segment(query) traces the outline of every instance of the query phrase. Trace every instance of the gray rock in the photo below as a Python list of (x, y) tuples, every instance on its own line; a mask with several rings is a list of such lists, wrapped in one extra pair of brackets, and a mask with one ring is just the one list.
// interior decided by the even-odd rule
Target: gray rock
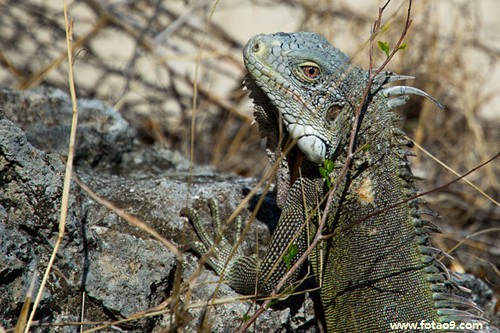
[[(71, 101), (65, 93), (57, 89), (41, 87), (29, 92), (17, 91), (12, 91), (6, 88), (0, 89), (0, 105), (5, 118), (9, 119), (19, 126), (26, 134), (28, 141), (34, 146), (46, 152), (66, 155), (68, 150), (72, 111)], [(99, 163), (106, 162), (110, 164), (120, 164), (123, 153), (131, 149), (133, 134), (128, 124), (117, 111), (105, 105), (101, 101), (88, 99), (80, 99), (78, 103), (79, 115), (78, 119), (77, 144), (75, 165), (87, 164), (92, 167), (96, 167)]]
[[(76, 331), (75, 326), (53, 326), (57, 324), (77, 321), (114, 322), (157, 306), (169, 298), (176, 289), (176, 273), (181, 272), (182, 293), (174, 315), (165, 308), (165, 313), (115, 325), (129, 332), (156, 332), (164, 328), (183, 327), (186, 332), (196, 331), (201, 322), (213, 332), (233, 332), (252, 308), (252, 302), (238, 300), (239, 295), (222, 283), (215, 296), (217, 300), (226, 299), (223, 304), (207, 307), (207, 302), (213, 298), (218, 277), (204, 268), (187, 295), (186, 285), (198, 268), (198, 258), (184, 250), (182, 266), (171, 252), (145, 232), (129, 224), (114, 213), (91, 199), (74, 181), (71, 187), (66, 231), (37, 312), (33, 332)], [(64, 162), (67, 149), (71, 116), (70, 98), (59, 90), (44, 88), (20, 92), (0, 88), (0, 296), (0, 326), (9, 329), (15, 325), (31, 281), (34, 277), (38, 287), (58, 235), (58, 224), (64, 175)], [(194, 205), (208, 214), (207, 200), (216, 196), (222, 203), (223, 214), (228, 215), (240, 202), (242, 188), (252, 186), (255, 181), (215, 172), (207, 167), (195, 167), (190, 178), (189, 164), (182, 156), (163, 147), (142, 145), (134, 139), (134, 133), (119, 113), (98, 101), (80, 99), (75, 173), (95, 192), (149, 225), (181, 249), (187, 249), (196, 236), (191, 227), (178, 213), (186, 205)], [(257, 323), (257, 331), (276, 332), (290, 331), (292, 317), (289, 310), (267, 310)], [(262, 244), (268, 235), (265, 227), (255, 223)], [(254, 247), (255, 238), (249, 237), (246, 248)], [(85, 302), (84, 317), (80, 318), (83, 298)], [(294, 321), (304, 322), (303, 317)]]

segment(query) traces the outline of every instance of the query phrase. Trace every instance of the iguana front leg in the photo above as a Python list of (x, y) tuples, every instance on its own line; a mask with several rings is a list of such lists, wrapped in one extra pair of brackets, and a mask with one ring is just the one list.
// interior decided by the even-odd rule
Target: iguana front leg
[[(291, 189), (287, 200), (284, 206), (277, 226), (272, 236), (268, 250), (262, 259), (255, 256), (243, 256), (241, 249), (237, 249), (234, 256), (230, 255), (233, 247), (225, 237), (220, 234), (221, 220), (218, 205), (214, 199), (210, 203), (213, 223), (216, 231), (216, 237), (220, 237), (220, 241), (209, 256), (206, 263), (220, 275), (225, 274), (225, 281), (238, 292), (244, 294), (269, 295), (275, 288), (278, 283), (307, 249), (309, 244), (309, 234), (314, 228), (316, 221), (315, 214), (316, 208), (314, 203), (318, 202), (322, 187), (322, 182), (301, 178), (295, 182)], [(201, 241), (194, 244), (195, 251), (201, 255), (205, 255), (214, 244), (209, 232), (201, 222), (199, 215), (195, 210), (186, 208), (181, 211), (181, 215), (188, 217)], [(292, 284), (299, 278), (299, 268), (287, 282), (288, 285)]]
[[(194, 229), (200, 240), (193, 243), (193, 249), (198, 255), (202, 256), (207, 255), (207, 264), (219, 275), (223, 275), (226, 267), (226, 263), (231, 264), (232, 260), (244, 256), (241, 248), (235, 249), (234, 256), (230, 255), (233, 251), (233, 246), (223, 234), (223, 228), (219, 204), (217, 200), (212, 198), (209, 202), (212, 224), (214, 232), (209, 231), (202, 222), (198, 212), (192, 208), (186, 207), (181, 210), (180, 215), (189, 219)], [(241, 218), (238, 216), (235, 221), (236, 226), (235, 239), (241, 234)]]

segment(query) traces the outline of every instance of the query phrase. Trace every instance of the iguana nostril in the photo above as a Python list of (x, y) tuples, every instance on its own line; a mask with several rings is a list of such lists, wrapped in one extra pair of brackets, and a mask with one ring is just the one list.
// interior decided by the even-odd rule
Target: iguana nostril
[(258, 52), (260, 49), (260, 44), (259, 42), (255, 42), (252, 46), (252, 52)]

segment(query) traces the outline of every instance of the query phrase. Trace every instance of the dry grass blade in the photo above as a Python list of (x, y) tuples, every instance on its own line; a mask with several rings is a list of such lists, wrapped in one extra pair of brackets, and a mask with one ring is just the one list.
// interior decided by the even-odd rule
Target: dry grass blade
[[(51, 73), (57, 70), (60, 66), (66, 56), (63, 52), (57, 57), (48, 65), (40, 71), (20, 82), (17, 86), (18, 89), (28, 89), (32, 88), (36, 86), (41, 82)], [(94, 29), (85, 36), (79, 39), (71, 46), (72, 50), (84, 46), (95, 35), (108, 23), (104, 16), (94, 27)]]
[[(207, 33), (208, 27), (210, 23), (218, 3), (218, 1), (215, 1), (212, 6), (210, 13), (206, 21), (198, 51), (195, 66), (193, 85), (192, 104), (191, 126), (190, 139), (190, 151), (189, 155), (190, 165), (190, 176), (189, 183), (191, 183), (194, 163), (195, 149), (196, 119), (198, 103), (198, 95), (199, 73), (199, 69), (205, 45), (205, 41)], [(189, 197), (188, 195), (186, 202), (188, 205), (189, 201)]]
[(183, 258), (181, 253), (177, 247), (173, 243), (162, 236), (159, 233), (144, 222), (137, 218), (129, 214), (122, 209), (119, 208), (112, 203), (99, 196), (94, 192), (86, 185), (75, 175), (74, 178), (78, 185), (94, 200), (114, 212), (120, 217), (132, 225), (144, 231), (149, 234), (154, 238), (162, 243), (170, 251), (175, 255), (178, 261), (182, 262)]
[[(471, 239), (480, 235), (486, 234), (489, 233), (495, 233), (500, 232), (500, 228), (491, 228), (483, 230), (468, 235), (458, 243), (446, 252), (451, 253), (454, 251), (470, 239)], [(496, 272), (498, 273), (498, 268), (493, 264), (491, 264), (495, 271)], [(500, 273), (497, 275), (500, 276)]]
[[(36, 271), (35, 272), (33, 276), (23, 305), (14, 330), (14, 333), (20, 333), (24, 331), (26, 327), (29, 310), (31, 304), (34, 288), (35, 290), (35, 284), (38, 277), (38, 275)], [(1, 328), (0, 331), (1, 333)]]
[[(420, 145), (410, 138), (406, 136), (405, 137), (405, 138), (412, 142), (416, 147), (439, 164), (452, 173), (456, 176), (461, 178), (461, 180), (462, 180), (472, 187), (482, 195), (497, 206), (500, 206), (500, 203), (493, 198), (471, 182), (467, 179), (462, 176), (456, 171), (447, 165)], [(491, 160), (493, 163), (494, 159), (498, 158), (499, 154), (498, 154)]]
[(73, 163), (77, 125), (78, 115), (78, 111), (73, 73), (73, 67), (72, 48), (71, 44), (72, 38), (72, 23), (68, 20), (67, 5), (66, 0), (63, 0), (63, 7), (66, 31), (66, 40), (67, 52), (69, 71), (69, 75), (68, 79), (73, 111), (72, 115), (71, 128), (67, 160), (66, 164), (60, 213), (58, 237), (48, 264), (34, 302), (33, 307), (27, 322), (24, 332), (28, 333), (39, 303), (41, 299), (46, 282), (56, 257), (57, 252), (64, 236), (67, 213)]

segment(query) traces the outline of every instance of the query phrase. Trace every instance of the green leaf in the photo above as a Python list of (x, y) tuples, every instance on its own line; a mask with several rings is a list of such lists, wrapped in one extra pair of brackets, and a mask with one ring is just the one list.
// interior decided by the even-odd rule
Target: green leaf
[(322, 177), (326, 179), (329, 175), (329, 172), (322, 166), (319, 167), (319, 172)]
[(378, 45), (381, 50), (385, 53), (387, 57), (389, 56), (390, 48), (387, 42), (378, 41)]
[(292, 295), (295, 291), (296, 289), (297, 288), (292, 285), (290, 285), (284, 289), (282, 293), (284, 295)]
[(361, 151), (365, 152), (369, 150), (371, 148), (371, 144), (369, 143), (367, 143), (361, 147)]
[(402, 43), (398, 48), (399, 50), (403, 50), (407, 48), (408, 47), (407, 43)]
[(327, 173), (331, 173), (333, 171), (334, 167), (334, 162), (328, 159), (327, 158), (324, 162), (324, 168), (329, 172)]
[(321, 176), (325, 179), (326, 185), (330, 190), (332, 186), (331, 173), (334, 169), (335, 166), (333, 161), (326, 159), (325, 160), (322, 167), (321, 165), (319, 168), (319, 172)]
[(283, 259), (289, 270), (291, 267), (291, 263), (293, 259), (298, 253), (298, 247), (297, 245), (292, 243), (287, 249), (287, 252), (284, 254)]
[(243, 322), (246, 322), (252, 317), (248, 314), (244, 314), (242, 318)]
[(278, 299), (274, 299), (270, 300), (270, 301), (268, 306), (271, 307), (272, 307), (280, 302), (280, 300)]

